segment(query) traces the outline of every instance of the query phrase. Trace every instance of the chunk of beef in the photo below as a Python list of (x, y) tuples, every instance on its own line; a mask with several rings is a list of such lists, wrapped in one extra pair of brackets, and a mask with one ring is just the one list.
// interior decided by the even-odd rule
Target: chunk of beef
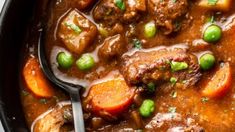
[(55, 132), (59, 132), (62, 127), (65, 123), (72, 123), (73, 121), (73, 119), (71, 105), (69, 102), (62, 102), (58, 104), (53, 109), (49, 110), (41, 115), (36, 119), (32, 125), (31, 130), (31, 131), (36, 132), (47, 132), (51, 131)]
[(192, 132), (190, 131), (197, 132), (203, 132), (204, 130), (204, 128), (198, 125), (194, 122), (190, 122), (187, 120), (193, 120), (192, 118), (188, 118), (184, 119), (181, 114), (175, 113), (157, 113), (152, 119), (145, 127), (145, 131), (148, 132), (155, 131), (159, 131), (176, 132)]
[(80, 9), (85, 9), (89, 7), (90, 6), (92, 6), (90, 5), (96, 1), (92, 0), (78, 0), (76, 1), (77, 3), (77, 8)]
[(140, 16), (140, 13), (146, 11), (146, 0), (127, 0), (127, 8), (124, 14), (123, 19), (125, 21), (130, 22), (128, 21), (133, 21), (137, 20)]
[(170, 33), (179, 29), (179, 25), (177, 24), (183, 16), (187, 13), (189, 4), (188, 5), (188, 0), (175, 0), (177, 1), (171, 0), (149, 0), (148, 2), (149, 8), (149, 12), (154, 16), (157, 27), (158, 26), (162, 29), (165, 34), (170, 34)]
[(123, 38), (120, 34), (117, 34), (117, 35), (110, 37), (106, 38), (103, 43), (101, 48), (99, 49), (98, 54), (100, 58), (104, 58), (106, 60), (110, 60), (114, 58), (120, 57), (125, 51), (125, 42)]
[(167, 125), (167, 124), (175, 122), (176, 124), (176, 122), (179, 123), (183, 121), (183, 117), (180, 114), (176, 113), (157, 113), (145, 127), (148, 130), (152, 130), (150, 129), (154, 130), (154, 128), (158, 128), (158, 129), (162, 127), (164, 126), (162, 125)]
[(121, 9), (115, 4), (115, 0), (101, 0), (97, 5), (94, 10), (93, 12), (93, 16), (96, 21), (101, 22), (107, 25), (113, 25), (118, 22), (125, 23), (136, 21), (140, 16), (140, 13), (145, 11), (146, 9), (146, 4), (145, 0), (123, 0), (123, 1), (125, 5), (125, 9)]
[(184, 126), (179, 126), (168, 129), (167, 132), (204, 132), (205, 131), (204, 128), (197, 125), (193, 125), (191, 126), (186, 126), (182, 127)]
[(59, 32), (58, 31), (59, 36), (70, 51), (80, 54), (84, 51), (87, 46), (91, 44), (96, 36), (97, 32), (97, 30), (96, 26), (79, 12), (75, 10), (72, 10), (61, 23), (60, 25)]
[[(126, 80), (129, 84), (143, 84), (141, 83), (147, 84), (151, 82), (158, 84), (167, 82), (170, 83), (170, 78), (172, 77), (176, 78), (179, 82), (184, 82), (182, 83), (188, 86), (189, 85), (194, 85), (199, 79), (201, 75), (199, 71), (199, 67), (197, 59), (194, 55), (187, 53), (186, 49), (173, 47), (163, 47), (159, 48), (139, 51), (138, 51), (130, 55), (123, 55), (122, 58), (121, 68), (120, 70)], [(187, 63), (188, 67), (185, 69), (173, 72), (171, 69), (171, 63), (173, 62), (182, 62)]]
[(122, 10), (120, 10), (117, 6), (116, 8), (115, 4), (113, 0), (101, 0), (95, 8), (93, 12), (93, 17), (96, 21), (101, 22), (105, 22), (111, 25), (112, 25), (117, 22), (119, 22), (122, 16), (123, 15)]

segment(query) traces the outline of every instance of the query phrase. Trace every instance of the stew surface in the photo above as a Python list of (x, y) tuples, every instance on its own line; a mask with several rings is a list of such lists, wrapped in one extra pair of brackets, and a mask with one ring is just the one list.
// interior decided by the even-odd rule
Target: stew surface
[(22, 60), (21, 88), (21, 100), (29, 129), (34, 132), (63, 131), (73, 131), (73, 118), (69, 96), (47, 80), (40, 67), (37, 55), (37, 46), (40, 34), (44, 29), (47, 60), (55, 76), (65, 82), (82, 85), (84, 88), (81, 92), (86, 131), (163, 131), (172, 132), (191, 131), (200, 132), (204, 131), (213, 132), (231, 132), (235, 130), (235, 72), (233, 68), (235, 64), (235, 4), (233, 0), (97, 0), (59, 0), (49, 2), (45, 0), (39, 2), (28, 32), (24, 49), (24, 56)]

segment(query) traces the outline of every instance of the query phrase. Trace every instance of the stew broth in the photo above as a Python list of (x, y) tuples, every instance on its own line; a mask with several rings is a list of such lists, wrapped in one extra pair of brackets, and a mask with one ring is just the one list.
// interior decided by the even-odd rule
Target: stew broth
[[(231, 2), (229, 11), (212, 10), (208, 8), (200, 6), (200, 1), (178, 0), (172, 3), (167, 0), (163, 3), (174, 4), (168, 9), (165, 5), (157, 6), (158, 0), (135, 0), (144, 2), (145, 7), (131, 8), (131, 0), (124, 1), (125, 7), (125, 12), (118, 6), (114, 8), (108, 16), (104, 16), (103, 11), (114, 5), (110, 4), (112, 0), (102, 0), (95, 2), (91, 2), (84, 10), (77, 0), (61, 0), (52, 4), (49, 11), (46, 16), (48, 17), (45, 42), (48, 61), (55, 75), (60, 79), (67, 82), (79, 84), (83, 86), (82, 99), (86, 131), (210, 131), (215, 132), (230, 131), (234, 131), (235, 127), (235, 87), (234, 80), (235, 73), (233, 69), (235, 65), (235, 55), (234, 51), (235, 43), (235, 3)], [(46, 116), (40, 115), (51, 109), (55, 111), (61, 101), (68, 101), (69, 97), (64, 92), (59, 90), (52, 84), (53, 95), (49, 97), (38, 96), (30, 87), (23, 73), (21, 82), (23, 83), (21, 93), (21, 98), (26, 118), (29, 128), (34, 131), (53, 130), (60, 130), (67, 131), (72, 129), (72, 124), (71, 120), (63, 121), (61, 125), (61, 129), (40, 129), (37, 121)], [(37, 58), (37, 41), (43, 26), (42, 21), (37, 19), (33, 23), (27, 39), (27, 44), (25, 50), (24, 65), (29, 58)], [(203, 34), (208, 26), (212, 24), (219, 26), (222, 30), (222, 35), (220, 40), (214, 43), (206, 42), (203, 38)], [(66, 69), (62, 68), (58, 65), (58, 60), (57, 55), (61, 52), (66, 52), (73, 56), (74, 61), (70, 68)], [(79, 69), (76, 61), (84, 54), (89, 54), (94, 60), (94, 66), (87, 70), (83, 70)], [(200, 58), (207, 53), (212, 54), (215, 58), (215, 62), (212, 68), (204, 71), (201, 67)], [(143, 116), (140, 109), (146, 99), (154, 101), (154, 110), (148, 118)], [(226, 88), (226, 91), (205, 94), (205, 87), (216, 78), (222, 79), (225, 82), (218, 81), (215, 89)], [(71, 12), (78, 13), (79, 18), (78, 22), (75, 22), (76, 30), (71, 26), (67, 29), (63, 29), (63, 24), (72, 17)], [(146, 23), (153, 22), (157, 30), (153, 37), (146, 37)], [(77, 42), (86, 44), (85, 48), (75, 52), (67, 46)], [(173, 62), (183, 62), (187, 64), (185, 68), (177, 70), (172, 69)], [(231, 71), (231, 80), (226, 80), (227, 73), (221, 72), (224, 77), (220, 77), (219, 71), (224, 69), (228, 64), (230, 69), (228, 75)], [(79, 25), (79, 20), (84, 19), (90, 23), (88, 28), (95, 26), (94, 32), (88, 32), (91, 30), (84, 26)], [(87, 33), (88, 37), (84, 41), (72, 40), (74, 35), (81, 35)], [(161, 15), (168, 16), (164, 22), (170, 22), (170, 24), (162, 23), (161, 20), (166, 18), (157, 17)], [(151, 6), (162, 9), (163, 13), (153, 10)], [(155, 90), (147, 91), (152, 83)], [(121, 80), (118, 85), (112, 82), (112, 80)], [(169, 10), (176, 12), (173, 17)], [(77, 34), (70, 33), (74, 31), (80, 32)], [(119, 89), (119, 87), (129, 87), (125, 89)], [(109, 46), (112, 42), (116, 47)], [(39, 15), (43, 9), (38, 9)], [(57, 114), (64, 117), (64, 113)], [(113, 92), (110, 88), (117, 89)], [(128, 99), (122, 100), (121, 96)], [(45, 126), (50, 125), (45, 122)], [(77, 30), (80, 26), (81, 31)], [(163, 72), (160, 68), (164, 67)], [(100, 100), (101, 96), (105, 99)], [(101, 90), (92, 90), (96, 88)], [(116, 99), (117, 102), (111, 102)], [(115, 99), (111, 100), (114, 95)], [(42, 17), (38, 15), (34, 17)], [(156, 76), (152, 74), (156, 72)], [(66, 35), (71, 36), (66, 38)]]

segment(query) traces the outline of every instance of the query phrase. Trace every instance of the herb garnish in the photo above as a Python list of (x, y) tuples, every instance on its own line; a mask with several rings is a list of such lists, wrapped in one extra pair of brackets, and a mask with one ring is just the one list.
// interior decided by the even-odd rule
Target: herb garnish
[(177, 91), (172, 91), (170, 95), (172, 98), (176, 98), (177, 96)]
[(173, 77), (171, 77), (170, 80), (171, 84), (174, 85), (176, 84), (177, 80), (177, 78)]
[(156, 87), (154, 83), (152, 82), (151, 82), (147, 84), (148, 91), (150, 92), (154, 92)]
[(215, 4), (219, 1), (217, 0), (208, 0), (208, 4), (211, 5), (217, 5)]
[(64, 24), (68, 27), (72, 29), (73, 31), (77, 33), (81, 33), (82, 31), (80, 27), (73, 23), (71, 23), (65, 22)]
[(171, 63), (170, 61), (171, 69), (173, 72), (174, 72), (186, 69), (188, 68), (188, 64), (185, 62), (180, 62), (172, 61)]
[(214, 23), (215, 19), (214, 15), (212, 15), (209, 19), (210, 24), (211, 23)]
[(201, 101), (204, 103), (208, 102), (209, 98), (205, 97), (203, 97), (202, 96)]
[(116, 6), (123, 11), (124, 11), (126, 7), (125, 8), (125, 4), (123, 0), (114, 0)]
[(29, 95), (29, 93), (27, 91), (23, 90), (22, 91), (22, 95), (25, 96)]
[(168, 112), (173, 113), (177, 112), (176, 111), (176, 107), (169, 107), (168, 110)]
[(142, 44), (140, 40), (136, 39), (133, 39), (133, 43), (135, 48), (140, 49), (142, 48)]
[(43, 104), (46, 104), (47, 103), (47, 99), (43, 99), (45, 98), (39, 100), (39, 102)]

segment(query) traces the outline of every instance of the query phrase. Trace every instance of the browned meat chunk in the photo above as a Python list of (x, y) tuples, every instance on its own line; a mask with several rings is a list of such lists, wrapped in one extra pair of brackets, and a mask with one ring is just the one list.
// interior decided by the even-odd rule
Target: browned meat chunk
[(149, 0), (148, 4), (149, 6), (149, 12), (154, 16), (156, 23), (156, 25), (160, 27), (163, 31), (166, 34), (170, 34), (170, 33), (179, 29), (177, 22), (187, 13), (188, 9), (188, 0), (153, 0)]
[(95, 25), (90, 21), (82, 15), (82, 14), (75, 10), (72, 10), (67, 16), (61, 23), (60, 25), (59, 32), (58, 31), (59, 36), (70, 51), (74, 52), (78, 54), (81, 54), (87, 46), (91, 44), (96, 36), (97, 32), (97, 29)]
[(136, 20), (140, 17), (140, 13), (145, 11), (146, 9), (146, 4), (145, 0), (127, 0), (127, 8), (125, 12), (123, 17), (124, 21), (129, 21), (127, 22), (131, 21)]
[(119, 33), (118, 35), (117, 35), (110, 37), (109, 37), (105, 39), (103, 44), (101, 48), (99, 49), (98, 54), (100, 58), (105, 58), (103, 59), (109, 60), (113, 58), (116, 58), (122, 55), (125, 50), (125, 42), (123, 38)]
[(85, 9), (91, 5), (93, 2), (94, 4), (94, 0), (78, 0), (76, 1), (78, 5), (77, 8), (80, 9)]
[[(189, 132), (193, 131), (194, 132), (203, 132), (204, 130), (204, 128), (197, 125), (196, 124), (194, 120), (195, 119), (190, 118), (184, 119), (181, 114), (175, 113), (159, 113), (155, 115), (149, 123), (145, 126), (146, 132), (157, 131), (177, 132)], [(172, 127), (173, 125), (174, 123), (174, 127)]]
[(99, 22), (103, 22), (108, 25), (113, 25), (118, 22), (126, 23), (135, 21), (136, 20), (140, 17), (140, 13), (145, 11), (146, 9), (146, 4), (145, 0), (120, 0), (122, 1), (124, 6), (120, 8), (121, 7), (118, 7), (114, 0), (101, 0), (96, 7), (93, 12), (93, 16), (95, 20)]
[(122, 16), (123, 15), (122, 10), (121, 10), (117, 7), (115, 5), (113, 0), (102, 0), (96, 7), (93, 12), (93, 16), (96, 21), (101, 22), (99, 21), (104, 22), (106, 22), (111, 25), (112, 25), (117, 22), (119, 22)]
[[(153, 82), (157, 84), (168, 82), (170, 83), (170, 79), (173, 77), (179, 82), (184, 82), (182, 83), (188, 86), (188, 85), (192, 85), (196, 83), (201, 75), (199, 71), (199, 66), (196, 57), (186, 52), (186, 49), (173, 47), (165, 48), (167, 47), (161, 47), (157, 49), (155, 49), (145, 50), (136, 52), (131, 55), (124, 55), (122, 58), (121, 68), (120, 70), (122, 73), (124, 77), (129, 84), (143, 84), (141, 83), (147, 84), (151, 82)], [(173, 69), (175, 64), (180, 65), (184, 65), (182, 70), (172, 71), (175, 69)]]
[(63, 125), (67, 123), (72, 123), (73, 119), (71, 106), (70, 103), (66, 102), (61, 102), (56, 105), (55, 108), (51, 109), (44, 113), (36, 119), (32, 125), (31, 130), (31, 131), (38, 132), (50, 132), (48, 131), (59, 132), (61, 130)]

